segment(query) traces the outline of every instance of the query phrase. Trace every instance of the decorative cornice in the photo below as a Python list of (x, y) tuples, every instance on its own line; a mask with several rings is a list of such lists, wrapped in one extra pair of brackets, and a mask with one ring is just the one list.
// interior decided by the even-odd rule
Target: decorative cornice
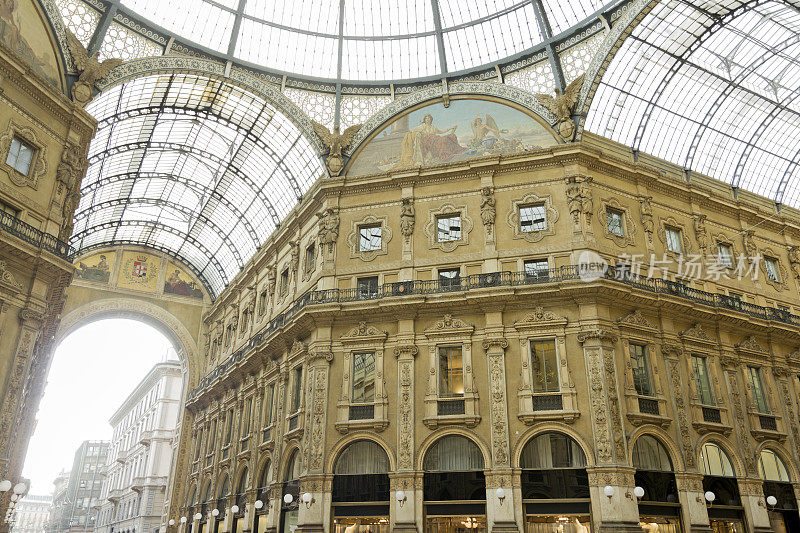
[(559, 325), (566, 325), (569, 320), (565, 317), (561, 316), (551, 311), (545, 311), (541, 305), (535, 308), (533, 312), (528, 314), (523, 318), (514, 323), (514, 327), (518, 328)]
[(735, 344), (735, 348), (739, 351), (761, 354), (767, 353), (766, 351), (758, 342), (755, 337), (751, 335), (739, 343)]
[(696, 322), (693, 326), (679, 333), (679, 337), (683, 340), (692, 340), (699, 341), (707, 343), (713, 343), (715, 342), (706, 332), (703, 328), (702, 324)]
[(468, 324), (462, 320), (457, 318), (453, 318), (451, 314), (445, 314), (443, 318), (435, 323), (434, 325), (424, 330), (425, 335), (443, 335), (455, 333), (472, 333), (474, 329), (473, 325)]

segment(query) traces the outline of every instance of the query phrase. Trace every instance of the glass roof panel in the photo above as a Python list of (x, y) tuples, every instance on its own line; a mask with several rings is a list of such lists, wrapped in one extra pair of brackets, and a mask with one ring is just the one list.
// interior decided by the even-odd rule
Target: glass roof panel
[(767, 197), (799, 207), (798, 188), (791, 180), (797, 178), (798, 142), (800, 138), (800, 59), (800, 10), (782, 2), (747, 2), (718, 0), (712, 4), (690, 0), (668, 0), (657, 5), (632, 32), (613, 59), (601, 81), (586, 120), (586, 128), (630, 146)]
[(293, 123), (267, 102), (236, 87), (203, 77), (176, 74), (141, 78), (102, 94), (87, 108), (99, 121), (98, 132), (90, 149), (89, 167), (76, 217), (75, 232), (70, 242), (80, 249), (106, 242), (136, 242), (174, 253), (203, 277), (213, 295), (219, 293), (323, 170), (313, 148)]

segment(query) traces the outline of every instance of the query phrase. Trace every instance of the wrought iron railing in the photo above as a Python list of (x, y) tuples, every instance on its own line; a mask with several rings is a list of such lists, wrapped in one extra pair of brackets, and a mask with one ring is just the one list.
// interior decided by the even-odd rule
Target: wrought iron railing
[(759, 415), (760, 426), (762, 430), (773, 431), (777, 431), (777, 427), (776, 418), (772, 416), (766, 415)]
[[(594, 281), (585, 278), (578, 265), (569, 265), (553, 269), (538, 271), (536, 275), (524, 272), (500, 272), (470, 275), (459, 279), (456, 285), (454, 280), (406, 281), (385, 284), (366, 294), (360, 289), (331, 289), (307, 292), (294, 301), (286, 310), (277, 315), (244, 345), (238, 349), (206, 376), (189, 394), (188, 399), (192, 399), (214, 381), (243, 359), (245, 355), (264, 343), (273, 333), (287, 324), (307, 306), (331, 304), (409, 296), (420, 296), (477, 290), (490, 287), (518, 287), (555, 284), (573, 281)], [(600, 278), (652, 293), (668, 295), (692, 301), (701, 305), (740, 312), (753, 317), (800, 326), (800, 316), (794, 315), (783, 309), (759, 306), (725, 295), (698, 290), (673, 281), (632, 275), (629, 268), (609, 266)]]
[(702, 407), (702, 412), (704, 421), (710, 423), (714, 423), (721, 424), (721, 414), (719, 409), (710, 407)]
[(643, 414), (659, 415), (659, 408), (658, 401), (654, 399), (650, 398), (645, 398), (639, 397), (638, 400), (639, 412)]
[(74, 258), (76, 251), (73, 247), (54, 236), (38, 229), (26, 223), (9, 213), (5, 212), (0, 212), (0, 229), (26, 242), (53, 254), (66, 260), (70, 261)]
[(465, 399), (449, 399), (447, 400), (437, 400), (437, 416), (461, 415), (465, 414)]
[(374, 419), (374, 404), (363, 404), (359, 405), (349, 405), (349, 420), (370, 420)]
[(561, 394), (550, 394), (546, 395), (533, 395), (533, 411), (544, 411), (563, 410), (563, 399)]

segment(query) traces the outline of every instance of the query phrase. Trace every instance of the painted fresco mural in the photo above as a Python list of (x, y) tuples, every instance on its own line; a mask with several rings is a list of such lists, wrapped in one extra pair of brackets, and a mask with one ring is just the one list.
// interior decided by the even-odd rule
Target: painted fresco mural
[(160, 258), (142, 252), (128, 251), (123, 252), (122, 266), (117, 285), (121, 287), (131, 288), (155, 292), (157, 288)]
[(35, 72), (56, 86), (60, 86), (58, 69), (55, 50), (51, 42), (42, 16), (33, 4), (33, 0), (0, 0), (0, 39), (3, 44), (21, 56), (32, 68)]
[(78, 262), (75, 273), (76, 277), (87, 280), (108, 283), (110, 278), (111, 270), (116, 253), (109, 251), (87, 257)]
[(190, 277), (185, 271), (173, 263), (169, 263), (166, 280), (164, 286), (164, 293), (182, 296), (186, 296), (203, 299), (203, 293), (199, 286)]
[(510, 106), (498, 102), (475, 99), (452, 100), (448, 109), (441, 103), (434, 103), (403, 114), (386, 126), (363, 147), (355, 157), (348, 174), (359, 175), (412, 167), (465, 160), (488, 155), (512, 153), (555, 145), (557, 141), (548, 129), (531, 116)]

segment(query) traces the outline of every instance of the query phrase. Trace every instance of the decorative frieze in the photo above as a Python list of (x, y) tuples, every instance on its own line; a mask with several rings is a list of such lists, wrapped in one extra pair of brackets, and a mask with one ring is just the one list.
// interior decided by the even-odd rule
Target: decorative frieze
[(494, 466), (510, 466), (510, 449), (508, 439), (508, 423), (505, 370), (505, 350), (508, 346), (508, 340), (498, 337), (485, 339), (482, 344), (487, 356), (487, 360), (489, 368), (489, 375), (491, 431), (491, 435), (493, 462)]

